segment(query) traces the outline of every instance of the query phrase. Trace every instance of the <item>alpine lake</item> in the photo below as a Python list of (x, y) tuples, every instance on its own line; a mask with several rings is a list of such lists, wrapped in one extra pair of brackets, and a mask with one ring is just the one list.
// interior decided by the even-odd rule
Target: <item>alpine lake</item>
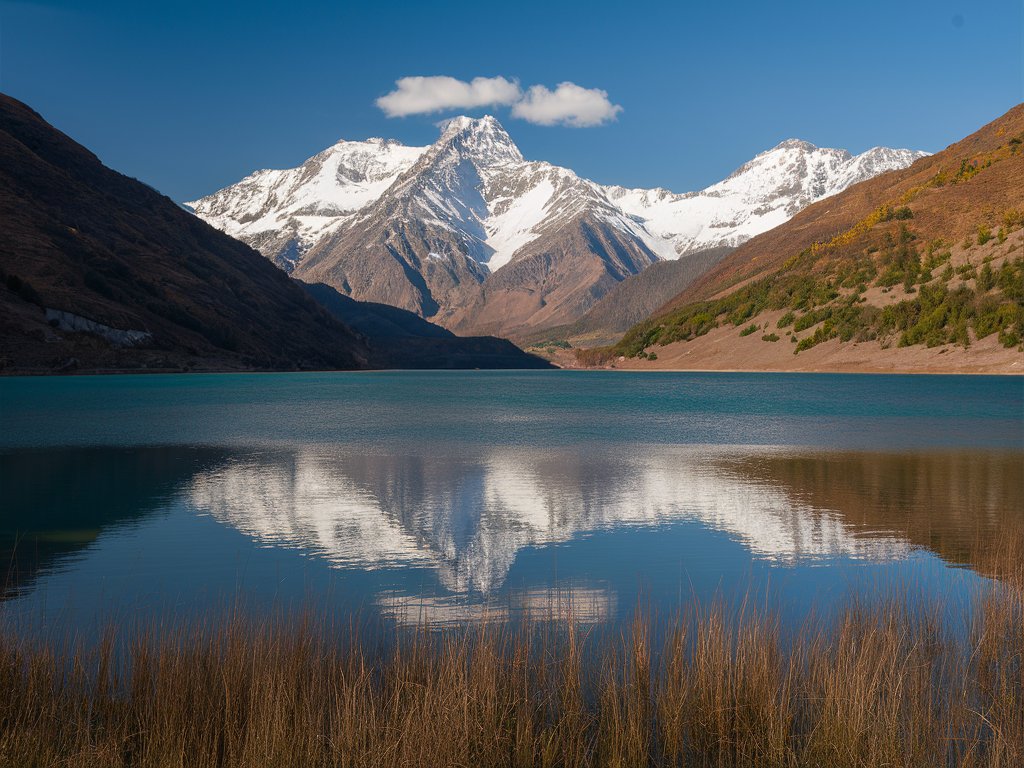
[(975, 557), (980, 547), (1020, 528), (1024, 511), (1024, 380), (1018, 377), (580, 372), (467, 372), (425, 372), (91, 376), (0, 379), (0, 548), (3, 612), (25, 625), (91, 632), (103, 623), (150, 617), (186, 618), (238, 600), (253, 611), (304, 605), (389, 626), (445, 627), (491, 621), (561, 621), (616, 628), (641, 610), (670, 616), (688, 604), (755, 599), (791, 621), (893, 584), (912, 585), (912, 593), (960, 607), (992, 584)]

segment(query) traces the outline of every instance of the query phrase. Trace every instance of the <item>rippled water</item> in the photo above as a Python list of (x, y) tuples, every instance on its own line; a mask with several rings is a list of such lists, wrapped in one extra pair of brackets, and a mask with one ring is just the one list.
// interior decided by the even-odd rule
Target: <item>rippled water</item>
[(891, 579), (910, 580), (926, 593), (965, 597), (986, 580), (970, 560), (979, 540), (994, 540), (1024, 516), (1024, 381), (1009, 378), (797, 375), (459, 372), (429, 373), (85, 377), (0, 380), (2, 402), (0, 556), (12, 563), (5, 593), (9, 608), (75, 625), (113, 616), (191, 611), (243, 597), (256, 605), (304, 602), (405, 623), (448, 623), (503, 616), (572, 617), (579, 622), (608, 622), (631, 616), (639, 603), (669, 613), (691, 600), (730, 599), (753, 592), (795, 616)]

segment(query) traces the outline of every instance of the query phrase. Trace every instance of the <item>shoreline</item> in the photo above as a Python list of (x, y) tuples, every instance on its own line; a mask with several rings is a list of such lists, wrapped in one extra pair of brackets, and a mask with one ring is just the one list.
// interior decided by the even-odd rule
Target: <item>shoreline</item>
[(181, 376), (274, 374), (323, 374), (327, 373), (350, 374), (394, 373), (495, 373), (502, 372), (517, 373), (532, 372), (540, 374), (562, 371), (571, 372), (603, 372), (653, 374), (664, 373), (721, 374), (856, 375), (883, 376), (979, 376), (1024, 377), (1024, 368), (1018, 371), (994, 370), (951, 370), (947, 371), (914, 369), (898, 370), (868, 369), (864, 370), (819, 369), (799, 370), (776, 368), (710, 368), (583, 366), (563, 366), (552, 360), (553, 369), (515, 368), (487, 369), (473, 368), (459, 369), (437, 368), (323, 369), (289, 370), (257, 369), (249, 370), (227, 369), (194, 370), (160, 369), (100, 369), (69, 372), (25, 371), (0, 371), (0, 380), (22, 378), (55, 378), (148, 375)]
[(599, 371), (634, 373), (735, 373), (754, 374), (759, 373), (800, 375), (804, 374), (823, 375), (856, 375), (925, 376), (983, 376), (1024, 377), (1024, 368), (1020, 371), (940, 371), (915, 369), (911, 370), (880, 370), (876, 369), (858, 370), (814, 369), (810, 370), (737, 368), (663, 368), (573, 367), (559, 368), (560, 370)]

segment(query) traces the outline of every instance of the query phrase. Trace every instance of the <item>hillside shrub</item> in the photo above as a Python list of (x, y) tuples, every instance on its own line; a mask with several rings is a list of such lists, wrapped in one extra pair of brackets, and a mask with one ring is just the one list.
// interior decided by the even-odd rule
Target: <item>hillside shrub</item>
[(984, 293), (992, 289), (995, 284), (995, 276), (991, 267), (990, 263), (985, 263), (977, 274), (976, 281), (977, 290)]

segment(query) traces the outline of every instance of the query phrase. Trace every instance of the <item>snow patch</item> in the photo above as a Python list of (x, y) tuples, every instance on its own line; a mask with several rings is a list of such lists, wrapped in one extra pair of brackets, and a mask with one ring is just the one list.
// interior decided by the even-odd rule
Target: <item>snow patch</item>
[(554, 187), (549, 180), (545, 179), (517, 198), (512, 198), (502, 213), (490, 216), (485, 225), (487, 233), (486, 245), (493, 249), (493, 253), (486, 262), (491, 271), (495, 271), (511, 261), (515, 253), (524, 246), (538, 237), (540, 233), (534, 230), (546, 219), (548, 205), (554, 194)]

